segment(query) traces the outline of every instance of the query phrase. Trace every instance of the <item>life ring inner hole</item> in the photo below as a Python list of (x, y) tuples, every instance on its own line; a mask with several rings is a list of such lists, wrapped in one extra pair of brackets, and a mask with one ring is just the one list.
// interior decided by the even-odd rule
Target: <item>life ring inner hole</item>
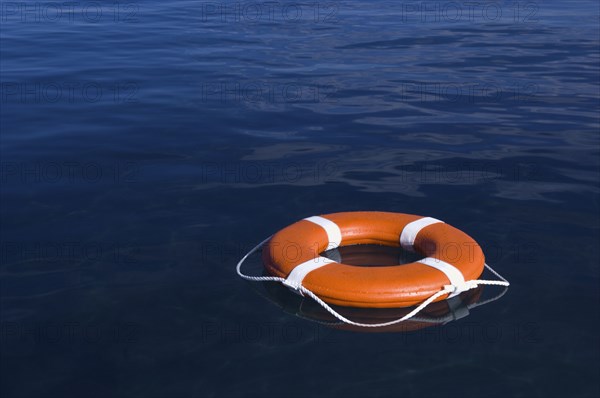
[(422, 259), (423, 255), (417, 252), (412, 252), (399, 247), (377, 244), (352, 244), (325, 251), (320, 254), (322, 256), (344, 264), (363, 267), (375, 267), (396, 266), (415, 262)]

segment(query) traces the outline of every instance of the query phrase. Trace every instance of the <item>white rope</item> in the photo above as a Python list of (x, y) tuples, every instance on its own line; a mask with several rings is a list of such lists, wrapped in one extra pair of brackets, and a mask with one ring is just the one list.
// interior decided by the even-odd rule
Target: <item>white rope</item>
[[(498, 285), (506, 287), (497, 295), (489, 299), (468, 305), (467, 308), (472, 309), (490, 303), (499, 299), (506, 294), (510, 285), (508, 281), (486, 263), (483, 264), (487, 269), (504, 282)], [(487, 281), (490, 282), (500, 282), (498, 281)], [(491, 285), (497, 283), (487, 283)]]
[[(484, 263), (485, 267), (501, 280), (474, 280), (466, 281), (461, 286), (445, 285), (442, 289), (431, 296), (410, 312), (404, 316), (398, 319), (381, 323), (363, 323), (355, 322), (341, 315), (310, 290), (302, 285), (298, 286), (297, 290), (313, 299), (327, 311), (336, 318), (341, 321), (351, 325), (370, 328), (388, 326), (405, 321), (413, 317), (438, 298), (446, 294), (453, 294), (456, 290), (465, 291), (476, 288), (480, 285), (487, 285), (504, 286), (506, 289), (500, 294), (492, 299), (486, 301), (477, 305), (473, 305), (468, 308), (473, 308), (496, 300), (505, 294), (510, 283), (490, 266)], [(269, 281), (286, 282), (285, 278), (270, 276), (254, 276), (246, 275), (241, 272), (241, 266), (246, 259), (264, 245), (271, 237), (271, 236), (264, 240), (248, 252), (238, 263), (236, 267), (236, 271), (239, 276), (246, 280), (253, 281)]]
[(243, 263), (248, 257), (254, 253), (268, 241), (272, 237), (270, 236), (264, 240), (248, 252), (238, 263), (236, 267), (236, 271), (239, 276), (246, 280), (253, 281), (277, 281), (282, 282), (286, 280), (280, 277), (266, 276), (268, 277), (263, 276), (259, 277), (246, 275), (241, 272), (241, 267)]
[(407, 320), (418, 313), (436, 299), (441, 296), (452, 291), (449, 290), (447, 292), (445, 288), (431, 296), (412, 311), (403, 317), (389, 322), (371, 324), (355, 322), (346, 318), (337, 312), (312, 292), (303, 286), (300, 286), (300, 290), (312, 298), (331, 314), (339, 320), (348, 324), (363, 327), (382, 327), (392, 325)]
[[(450, 313), (443, 316), (438, 317), (428, 316), (418, 316), (416, 315), (410, 318), (410, 321), (415, 322), (427, 323), (436, 324), (445, 324), (451, 321), (458, 319), (452, 309)], [(346, 322), (342, 321), (334, 322), (329, 322), (317, 320), (303, 314), (302, 309), (305, 300), (303, 299), (297, 312), (295, 312), (295, 315), (302, 319), (308, 320), (322, 325), (329, 326), (336, 326), (345, 324)], [(494, 301), (502, 296), (506, 292), (507, 288), (506, 288), (503, 293), (491, 299), (485, 301), (481, 305)], [(466, 304), (465, 307), (468, 310), (476, 307), (480, 304)], [(263, 296), (268, 298), (267, 296), (263, 295)]]

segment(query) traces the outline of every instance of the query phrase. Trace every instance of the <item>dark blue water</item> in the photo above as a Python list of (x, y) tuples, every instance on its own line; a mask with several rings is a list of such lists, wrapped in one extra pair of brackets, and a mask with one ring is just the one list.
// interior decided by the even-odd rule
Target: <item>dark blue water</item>
[[(1, 3), (1, 353), (1, 396), (6, 397), (344, 396), (559, 397), (599, 396), (599, 358), (599, 72), (599, 6), (597, 1), (401, 2), (392, 1), (235, 3), (151, 0), (142, 2), (63, 4), (25, 1)], [(469, 233), (481, 244), (489, 262), (513, 283), (503, 298), (471, 311), (469, 317), (412, 332), (363, 333), (336, 329), (295, 316), (297, 299), (284, 297), (279, 306), (268, 301), (283, 295), (242, 282), (234, 273), (235, 262), (255, 243), (292, 222), (311, 215), (350, 210), (382, 210), (437, 217)], [(260, 272), (257, 258), (248, 269)]]

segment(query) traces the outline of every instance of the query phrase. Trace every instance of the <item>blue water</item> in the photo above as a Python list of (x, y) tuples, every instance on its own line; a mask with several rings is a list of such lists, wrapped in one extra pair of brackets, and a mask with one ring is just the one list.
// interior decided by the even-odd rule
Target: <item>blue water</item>
[[(0, 393), (3, 397), (72, 397), (297, 396), (594, 397), (599, 395), (599, 130), (600, 66), (599, 5), (597, 1), (465, 2), (409, 2), (375, 1), (240, 3), (148, 0), (143, 2), (91, 3), (1, 2), (1, 168)], [(293, 296), (277, 305), (256, 286), (242, 282), (234, 273), (235, 262), (255, 243), (292, 222), (311, 215), (350, 210), (392, 211), (437, 217), (471, 234), (482, 246), (489, 262), (512, 282), (503, 298), (470, 311), (469, 317), (412, 332), (363, 333), (332, 328), (297, 316)], [(261, 272), (257, 257), (248, 271)]]

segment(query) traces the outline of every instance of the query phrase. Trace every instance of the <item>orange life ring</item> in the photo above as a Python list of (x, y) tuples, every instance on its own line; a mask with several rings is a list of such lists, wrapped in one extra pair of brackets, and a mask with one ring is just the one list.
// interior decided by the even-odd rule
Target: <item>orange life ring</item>
[[(484, 254), (475, 240), (463, 232), (437, 219), (407, 214), (384, 212), (342, 212), (306, 218), (287, 227), (273, 235), (264, 248), (262, 256), (265, 269), (272, 275), (285, 278), (284, 285), (297, 290), (301, 284), (327, 303), (349, 307), (386, 308), (407, 307), (421, 303), (448, 285), (455, 286), (454, 292), (442, 295), (435, 302), (460, 294), (467, 289), (465, 281), (476, 279), (482, 274), (485, 262)], [(376, 244), (401, 247), (421, 253), (424, 259), (408, 264), (378, 267), (362, 267), (343, 264), (321, 256), (323, 251), (343, 245)]]

